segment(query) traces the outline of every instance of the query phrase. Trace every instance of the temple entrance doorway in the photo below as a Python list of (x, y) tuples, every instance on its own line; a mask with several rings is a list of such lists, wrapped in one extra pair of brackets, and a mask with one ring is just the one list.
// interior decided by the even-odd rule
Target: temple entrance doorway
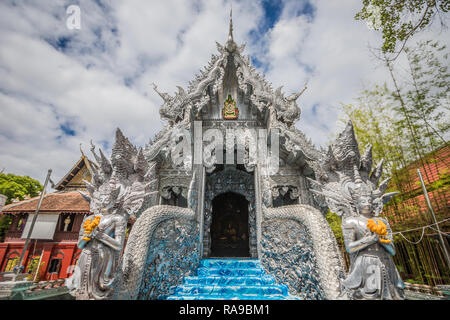
[(232, 192), (228, 192), (219, 195), (214, 198), (212, 202), (211, 240), (211, 257), (250, 257), (249, 242), (249, 222), (248, 211), (249, 203), (244, 196)]

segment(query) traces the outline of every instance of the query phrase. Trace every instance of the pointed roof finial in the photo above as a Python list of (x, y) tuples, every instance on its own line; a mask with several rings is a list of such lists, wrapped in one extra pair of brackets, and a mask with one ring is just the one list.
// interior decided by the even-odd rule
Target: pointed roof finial
[(231, 3), (230, 10), (230, 14), (229, 31), (229, 39), (227, 40), (232, 41), (233, 41), (233, 30), (232, 13), (232, 5)]
[(85, 155), (82, 148), (82, 143), (80, 143), (80, 151), (82, 155), (83, 158), (85, 158)]
[(237, 46), (233, 38), (233, 29), (232, 12), (232, 8), (230, 8), (230, 13), (229, 32), (229, 36), (227, 41), (225, 47), (228, 52), (234, 52), (237, 50)]

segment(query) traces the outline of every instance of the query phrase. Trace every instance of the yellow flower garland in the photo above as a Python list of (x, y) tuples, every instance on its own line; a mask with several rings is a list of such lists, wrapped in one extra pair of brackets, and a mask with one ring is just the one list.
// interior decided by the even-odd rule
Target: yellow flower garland
[[(84, 222), (83, 226), (84, 230), (84, 233), (88, 235), (92, 233), (92, 232), (99, 224), (101, 218), (100, 216), (96, 216), (92, 219), (88, 219)], [(82, 238), (84, 239), (82, 240), (89, 241), (91, 240), (91, 238), (86, 236)]]
[(385, 243), (389, 243), (392, 241), (388, 239), (386, 239), (387, 234), (388, 236), (387, 230), (387, 226), (381, 220), (377, 219), (375, 219), (377, 222), (374, 221), (374, 219), (369, 219), (367, 225), (368, 229), (375, 233), (377, 233), (380, 239), (380, 242)]

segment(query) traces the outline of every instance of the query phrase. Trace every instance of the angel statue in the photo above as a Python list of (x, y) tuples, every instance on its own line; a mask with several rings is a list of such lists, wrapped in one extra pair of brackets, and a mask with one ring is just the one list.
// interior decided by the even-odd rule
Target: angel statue
[(312, 192), (324, 199), (330, 210), (342, 217), (342, 229), (346, 251), (350, 254), (351, 265), (348, 276), (342, 282), (343, 289), (350, 292), (353, 299), (382, 300), (391, 300), (404, 299), (404, 284), (392, 259), (395, 254), (392, 232), (388, 221), (377, 216), (382, 212), (383, 207), (397, 192), (385, 193), (390, 179), (386, 179), (378, 185), (382, 172), (383, 159), (372, 172), (372, 150), (370, 146), (364, 155), (360, 155), (352, 123), (348, 122), (346, 129), (339, 135), (336, 141), (316, 166), (316, 180), (310, 180), (313, 187)]
[(112, 152), (111, 162), (107, 160), (101, 150), (97, 156), (93, 144), (91, 150), (98, 164), (91, 166), (93, 172), (92, 183), (84, 181), (89, 195), (82, 193), (83, 197), (90, 202), (90, 209), (92, 215), (85, 217), (79, 235), (78, 247), (82, 250), (74, 274), (66, 281), (66, 285), (77, 299), (84, 300), (91, 299), (100, 300), (109, 299), (112, 293), (120, 256), (123, 248), (128, 221), (131, 216), (137, 216), (148, 206), (152, 196), (156, 192), (152, 191), (154, 181), (154, 164), (148, 164), (144, 157), (142, 149), (137, 150), (123, 135), (117, 128), (115, 141)]

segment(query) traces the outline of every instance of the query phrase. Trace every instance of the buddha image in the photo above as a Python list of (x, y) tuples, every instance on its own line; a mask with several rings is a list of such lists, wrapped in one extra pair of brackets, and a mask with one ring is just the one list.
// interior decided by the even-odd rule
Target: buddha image
[(233, 225), (231, 221), (229, 221), (223, 233), (226, 238), (227, 241), (231, 243), (235, 243), (237, 240), (237, 231), (235, 227)]
[(234, 99), (233, 99), (231, 94), (230, 93), (224, 103), (224, 106), (222, 110), (222, 114), (224, 119), (236, 119), (238, 116), (239, 112)]

